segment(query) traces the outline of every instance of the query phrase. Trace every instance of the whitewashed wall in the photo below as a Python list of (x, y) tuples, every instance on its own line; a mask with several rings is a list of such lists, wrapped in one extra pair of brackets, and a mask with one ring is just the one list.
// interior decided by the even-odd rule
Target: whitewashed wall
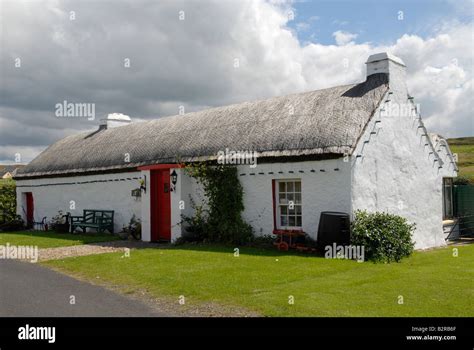
[[(363, 209), (370, 211), (385, 211), (405, 217), (412, 223), (416, 223), (417, 227), (414, 235), (415, 249), (421, 249), (445, 245), (442, 223), (442, 177), (449, 168), (449, 164), (445, 163), (445, 169), (439, 169), (432, 148), (425, 145), (427, 138), (422, 136), (424, 132), (416, 118), (412, 116), (380, 116), (380, 108), (367, 128), (361, 139), (351, 160), (352, 166), (352, 210)], [(404, 81), (404, 68), (394, 64), (390, 69), (390, 87), (392, 94), (386, 96), (393, 103), (409, 103), (407, 96), (407, 91)], [(385, 103), (381, 107), (388, 107)], [(381, 123), (374, 123), (379, 119)], [(376, 130), (376, 134), (369, 133)], [(368, 139), (369, 143), (363, 144)]]
[[(251, 168), (246, 165), (238, 165), (239, 178), (244, 189), (244, 207), (243, 218), (254, 228), (255, 234), (259, 236), (272, 234), (273, 226), (273, 212), (272, 179), (301, 179), (302, 187), (302, 222), (303, 230), (316, 240), (321, 211), (337, 211), (350, 213), (351, 198), (350, 191), (351, 170), (349, 161), (344, 163), (342, 159), (286, 163), (264, 164), (258, 164), (256, 168)], [(186, 182), (190, 192), (180, 195), (188, 206), (190, 193), (195, 203), (202, 203), (204, 196), (201, 186), (192, 179), (187, 178)], [(311, 170), (315, 170), (314, 174)]]
[(175, 189), (171, 194), (171, 237), (172, 241), (174, 241), (181, 236), (184, 228), (182, 224), (183, 216), (192, 216), (193, 212), (190, 200), (190, 194), (192, 190), (192, 182), (196, 182), (185, 174), (185, 170), (176, 168), (176, 169), (171, 169), (170, 173), (174, 170), (178, 176), (178, 181), (176, 185)]
[[(32, 192), (34, 200), (34, 221), (39, 221), (46, 215), (48, 222), (53, 217), (57, 215), (58, 211), (69, 212), (73, 215), (82, 215), (83, 209), (91, 209), (114, 210), (114, 232), (120, 232), (124, 225), (128, 224), (134, 213), (137, 218), (141, 217), (141, 200), (131, 196), (131, 191), (139, 186), (139, 180), (133, 179), (141, 176), (140, 172), (129, 172), (124, 173), (97, 175), (38, 179), (17, 181), (17, 213), (26, 219), (26, 215), (22, 208), (26, 211), (26, 206), (24, 202), (24, 192)], [(71, 200), (75, 205), (75, 210), (70, 210)], [(98, 180), (107, 181), (92, 183), (83, 183)]]
[[(350, 213), (350, 163), (338, 159), (332, 160), (313, 161), (292, 163), (260, 164), (255, 170), (245, 166), (239, 166), (239, 173), (246, 173), (246, 176), (239, 176), (244, 190), (244, 200), (245, 210), (243, 214), (244, 219), (252, 225), (257, 235), (271, 234), (273, 227), (272, 179), (301, 179), (302, 193), (302, 222), (303, 230), (316, 240), (321, 211), (337, 211)], [(252, 171), (257, 175), (247, 175)], [(274, 172), (270, 176), (268, 172)], [(300, 174), (300, 170), (305, 171)], [(311, 170), (315, 170), (314, 174)]]
[(444, 177), (457, 177), (457, 172), (456, 167), (452, 153), (446, 140), (438, 135), (434, 136), (436, 137), (432, 137), (432, 142), (438, 155), (443, 162), (443, 167), (440, 171), (440, 175)]

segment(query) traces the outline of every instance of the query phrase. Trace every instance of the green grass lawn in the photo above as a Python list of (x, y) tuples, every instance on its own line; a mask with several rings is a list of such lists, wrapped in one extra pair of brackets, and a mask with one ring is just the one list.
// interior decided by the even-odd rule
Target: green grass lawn
[[(398, 263), (387, 264), (359, 263), (347, 260), (331, 260), (311, 255), (286, 254), (276, 251), (251, 248), (240, 248), (240, 257), (234, 257), (232, 248), (213, 246), (180, 246), (167, 249), (154, 249), (132, 250), (130, 258), (123, 258), (121, 253), (105, 254), (45, 262), (44, 264), (67, 273), (99, 283), (140, 291), (144, 290), (153, 296), (169, 298), (170, 302), (177, 303), (180, 295), (186, 296), (186, 304), (214, 302), (227, 306), (240, 306), (268, 316), (474, 316), (474, 245), (458, 247), (459, 257), (453, 257), (453, 247), (423, 252), (415, 252), (413, 256)], [(294, 305), (288, 304), (289, 296), (294, 296)], [(403, 304), (399, 304), (399, 296), (403, 296)]]
[(448, 143), (452, 152), (458, 154), (458, 159), (459, 175), (468, 178), (474, 184), (474, 137), (464, 137), (466, 138), (449, 139)]
[(58, 233), (50, 231), (21, 231), (17, 232), (0, 232), (0, 245), (5, 245), (8, 243), (11, 245), (34, 245), (39, 247), (37, 248), (48, 248), (77, 245), (99, 242), (116, 240), (118, 237), (110, 235), (102, 234), (101, 235), (91, 234), (86, 235), (80, 234)]

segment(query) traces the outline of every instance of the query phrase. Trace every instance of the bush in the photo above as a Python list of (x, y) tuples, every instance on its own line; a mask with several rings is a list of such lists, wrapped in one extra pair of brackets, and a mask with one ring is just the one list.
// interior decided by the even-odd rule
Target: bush
[(0, 224), (9, 223), (17, 220), (16, 207), (16, 183), (12, 180), (4, 180), (0, 179)]
[(459, 176), (455, 178), (453, 182), (454, 185), (469, 185), (472, 181), (474, 184), (474, 179), (471, 179), (465, 176)]
[(274, 235), (264, 235), (262, 236), (257, 236), (253, 237), (249, 245), (253, 247), (262, 248), (274, 248), (274, 242), (276, 241), (277, 237)]
[(119, 234), (122, 238), (127, 239), (131, 239), (140, 240), (141, 238), (141, 220), (136, 218), (135, 214), (133, 214), (130, 220), (128, 225), (123, 226), (122, 233), (123, 234)]
[(25, 225), (24, 221), (20, 215), (15, 215), (17, 216), (13, 219), (8, 221), (2, 224), (0, 224), (0, 231), (19, 231), (25, 229)]
[(398, 262), (404, 257), (408, 257), (413, 252), (414, 246), (414, 242), (412, 242), (412, 234), (415, 229), (415, 224), (410, 224), (402, 217), (383, 212), (368, 213), (365, 211), (356, 211), (354, 220), (351, 225), (351, 244), (354, 245), (364, 246), (365, 259), (377, 262), (389, 262), (394, 261)]
[(51, 229), (59, 233), (68, 233), (70, 228), (70, 226), (68, 216), (71, 214), (69, 213), (64, 214), (63, 211), (59, 210), (57, 215), (52, 218), (50, 223)]
[(191, 197), (191, 205), (193, 209), (194, 215), (190, 217), (182, 215), (182, 221), (185, 225), (185, 231), (179, 239), (178, 243), (191, 242), (201, 242), (205, 241), (207, 237), (207, 233), (209, 229), (208, 224), (208, 211), (204, 209), (204, 205), (196, 205)]

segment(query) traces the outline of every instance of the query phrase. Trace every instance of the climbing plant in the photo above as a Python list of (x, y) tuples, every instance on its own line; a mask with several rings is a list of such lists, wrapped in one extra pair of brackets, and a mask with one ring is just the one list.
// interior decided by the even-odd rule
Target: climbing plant
[(191, 226), (189, 230), (198, 232), (202, 240), (213, 242), (243, 244), (250, 242), (253, 237), (253, 231), (250, 225), (245, 222), (242, 217), (242, 211), (244, 210), (243, 197), (243, 189), (238, 177), (237, 168), (232, 166), (217, 164), (219, 165), (213, 165), (204, 162), (187, 164), (186, 169), (187, 173), (203, 186), (204, 193), (207, 200), (206, 210), (200, 205), (195, 212), (195, 217), (184, 219)]

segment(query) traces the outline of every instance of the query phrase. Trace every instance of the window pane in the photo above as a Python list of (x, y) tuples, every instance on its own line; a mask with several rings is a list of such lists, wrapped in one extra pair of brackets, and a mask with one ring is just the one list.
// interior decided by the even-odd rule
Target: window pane
[(285, 204), (287, 203), (286, 198), (286, 197), (285, 193), (280, 193), (279, 196), (279, 203), (281, 204)]
[(296, 214), (295, 209), (295, 208), (294, 206), (292, 210), (289, 206), (288, 208), (288, 214), (290, 215), (294, 215)]
[(279, 190), (280, 194), (282, 192), (286, 192), (285, 187), (285, 182), (279, 182)]
[(453, 216), (452, 209), (453, 208), (452, 201), (451, 192), (448, 193), (447, 202), (447, 208), (446, 213), (448, 218), (451, 218)]
[(301, 216), (297, 216), (296, 219), (296, 226), (301, 227), (302, 225), (302, 218)]
[(288, 226), (287, 223), (287, 216), (281, 216), (280, 219), (280, 225), (283, 226)]
[(283, 215), (287, 215), (287, 208), (289, 207), (285, 206), (280, 206), (280, 214)]
[(293, 192), (294, 190), (294, 183), (292, 182), (287, 182), (287, 192)]
[(288, 220), (289, 226), (295, 226), (296, 222), (295, 221), (295, 216), (289, 216)]
[(295, 182), (295, 192), (301, 192), (301, 182), (297, 181), (299, 182)]
[(297, 204), (301, 204), (301, 195), (300, 193), (296, 193), (295, 196), (295, 203)]
[(295, 201), (295, 197), (293, 193), (287, 193), (287, 198), (288, 202), (292, 201), (294, 205)]
[(295, 205), (296, 213), (297, 215), (301, 215), (301, 207), (302, 206), (298, 205), (296, 207)]

